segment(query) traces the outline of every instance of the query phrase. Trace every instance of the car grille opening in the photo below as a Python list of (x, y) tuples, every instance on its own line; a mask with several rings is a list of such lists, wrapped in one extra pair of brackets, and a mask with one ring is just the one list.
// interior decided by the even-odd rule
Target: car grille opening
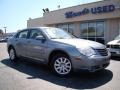
[(108, 53), (107, 49), (96, 49), (97, 52), (102, 56), (107, 56), (108, 54)]

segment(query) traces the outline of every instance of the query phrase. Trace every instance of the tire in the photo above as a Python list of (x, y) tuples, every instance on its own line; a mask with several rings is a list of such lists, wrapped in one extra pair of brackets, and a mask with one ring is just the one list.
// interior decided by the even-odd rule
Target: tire
[(65, 55), (61, 54), (58, 54), (54, 56), (52, 60), (51, 66), (53, 71), (57, 76), (61, 76), (62, 77), (70, 75), (72, 71), (72, 64), (70, 59)]
[(12, 47), (9, 49), (9, 53), (10, 61), (14, 62), (17, 61), (17, 58), (15, 49)]

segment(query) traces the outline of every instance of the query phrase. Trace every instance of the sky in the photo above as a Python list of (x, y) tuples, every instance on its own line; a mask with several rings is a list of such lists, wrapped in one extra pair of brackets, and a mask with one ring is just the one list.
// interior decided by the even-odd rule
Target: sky
[(0, 0), (0, 14), (1, 12), (0, 19), (0, 30), (1, 28), (4, 32), (4, 28), (2, 27), (8, 27), (6, 28), (7, 32), (7, 33), (12, 32), (16, 32), (18, 30), (25, 28), (27, 28), (27, 20), (30, 18), (35, 19), (33, 18), (38, 18), (43, 16), (43, 12), (42, 9), (47, 8), (49, 8), (50, 11), (56, 10), (59, 8), (56, 6), (60, 5), (60, 8), (64, 8), (73, 6), (92, 2), (101, 1), (99, 0)]

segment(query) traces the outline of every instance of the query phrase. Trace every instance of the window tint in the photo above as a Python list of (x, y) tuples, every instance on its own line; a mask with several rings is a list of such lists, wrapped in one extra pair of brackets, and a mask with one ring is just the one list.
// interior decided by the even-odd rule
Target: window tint
[(32, 30), (30, 34), (30, 39), (36, 39), (37, 36), (43, 36), (40, 30)]
[(27, 38), (28, 31), (23, 31), (19, 33), (18, 38)]

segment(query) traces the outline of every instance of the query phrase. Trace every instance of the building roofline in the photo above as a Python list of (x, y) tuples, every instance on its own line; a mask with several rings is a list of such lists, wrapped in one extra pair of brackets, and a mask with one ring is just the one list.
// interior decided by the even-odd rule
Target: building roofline
[[(102, 1), (98, 1), (86, 3), (73, 6), (62, 8), (54, 10), (47, 12), (46, 13), (54, 12), (57, 11), (66, 9), (75, 7), (82, 6), (90, 4), (95, 4), (96, 3), (108, 1), (109, 0), (100, 0)], [(43, 15), (45, 14), (44, 12)]]
[(42, 16), (43, 17), (38, 17), (29, 19), (26, 21), (38, 19), (42, 19), (44, 17)]

